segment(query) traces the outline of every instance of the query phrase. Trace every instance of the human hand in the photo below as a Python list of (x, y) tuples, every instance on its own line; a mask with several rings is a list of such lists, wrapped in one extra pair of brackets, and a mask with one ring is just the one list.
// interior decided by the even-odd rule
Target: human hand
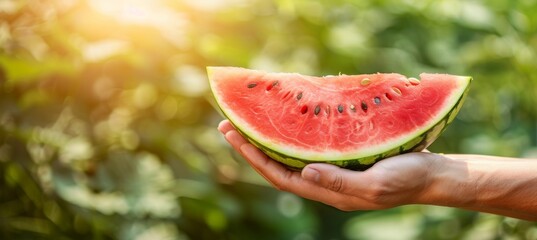
[(253, 168), (276, 188), (283, 191), (287, 191), (312, 200), (319, 201), (345, 211), (358, 210), (381, 209), (389, 208), (401, 205), (427, 202), (427, 191), (430, 183), (429, 174), (436, 169), (443, 156), (435, 154), (422, 152), (405, 154), (382, 160), (364, 172), (343, 169), (333, 165), (316, 163), (307, 165), (300, 173), (287, 169), (281, 164), (271, 159), (241, 136), (226, 119), (220, 123), (218, 128), (225, 136), (227, 140), (250, 164)]

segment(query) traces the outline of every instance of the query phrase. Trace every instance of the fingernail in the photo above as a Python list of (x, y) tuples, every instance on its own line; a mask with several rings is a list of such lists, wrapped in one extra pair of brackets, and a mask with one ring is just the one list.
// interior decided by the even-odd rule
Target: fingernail
[(219, 131), (224, 134), (225, 134), (223, 130), (223, 128), (222, 123), (220, 123), (217, 128), (218, 130)]
[(319, 182), (320, 174), (317, 170), (310, 167), (307, 167), (302, 170), (302, 177), (306, 180), (314, 182)]
[(224, 121), (221, 121), (218, 125), (217, 129), (222, 133), (225, 134), (224, 129), (224, 125), (226, 124), (226, 120), (222, 120)]

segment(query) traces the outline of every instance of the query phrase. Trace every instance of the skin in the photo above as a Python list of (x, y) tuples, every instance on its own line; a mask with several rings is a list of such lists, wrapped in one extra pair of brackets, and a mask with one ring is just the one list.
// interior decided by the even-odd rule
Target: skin
[(385, 209), (410, 204), (423, 204), (454, 207), (490, 213), (532, 221), (537, 221), (537, 159), (522, 159), (475, 155), (448, 154), (444, 155), (426, 152), (410, 153), (384, 159), (365, 171), (352, 171), (329, 164), (309, 164), (300, 172), (289, 170), (279, 163), (271, 159), (242, 137), (233, 127), (228, 120), (223, 120), (218, 127), (232, 147), (244, 157), (252, 167), (278, 190), (290, 192), (302, 197), (327, 204), (344, 211)]

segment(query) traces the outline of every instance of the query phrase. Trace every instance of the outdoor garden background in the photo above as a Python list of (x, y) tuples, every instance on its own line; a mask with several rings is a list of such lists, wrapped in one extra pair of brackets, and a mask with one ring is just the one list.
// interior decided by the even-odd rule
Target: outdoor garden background
[(344, 212), (273, 189), (233, 152), (215, 127), (222, 118), (213, 107), (205, 72), (207, 65), (227, 65), (315, 75), (324, 75), (395, 72), (417, 77), (422, 71), (474, 76), (469, 97), (456, 120), (430, 148), (432, 152), (485, 154), (518, 157), (537, 157), (537, 0), (379, 0), (373, 1), (313, 0), (131, 0), (0, 0), (0, 239), (418, 239), (537, 239), (537, 224), (494, 215), (435, 206), (407, 206), (381, 211)]

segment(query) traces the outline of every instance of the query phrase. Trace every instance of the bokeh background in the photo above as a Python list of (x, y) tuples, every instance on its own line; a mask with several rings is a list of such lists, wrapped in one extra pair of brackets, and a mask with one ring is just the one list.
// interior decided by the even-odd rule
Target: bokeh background
[(344, 212), (273, 189), (233, 152), (215, 128), (222, 118), (213, 107), (205, 72), (207, 65), (229, 65), (276, 71), (289, 71), (315, 75), (393, 72), (416, 76), (421, 72), (438, 72), (474, 76), (469, 96), (457, 119), (429, 150), (437, 152), (486, 154), (517, 157), (537, 157), (537, 1), (533, 0), (371, 0), (295, 0), (85, 0), (0, 0), (0, 239), (422, 239), (537, 239), (537, 224), (494, 215), (435, 206), (407, 206), (381, 211)]

